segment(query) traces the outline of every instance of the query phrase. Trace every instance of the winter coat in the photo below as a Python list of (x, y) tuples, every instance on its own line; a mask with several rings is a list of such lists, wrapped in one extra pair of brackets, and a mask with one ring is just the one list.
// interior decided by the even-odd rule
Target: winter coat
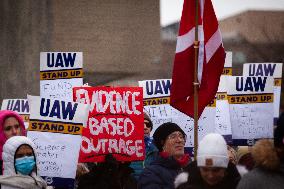
[(135, 189), (137, 184), (135, 180), (130, 174), (134, 171), (130, 168), (128, 163), (121, 163), (117, 161), (111, 155), (107, 155), (106, 157), (106, 161), (103, 163), (99, 163), (93, 166), (89, 173), (86, 174), (80, 177), (78, 183), (78, 189)]
[(26, 137), (22, 136), (16, 136), (9, 138), (6, 142), (3, 147), (3, 155), (2, 153), (3, 161), (3, 176), (0, 176), (0, 179), (1, 189), (28, 189), (26, 188), (33, 189), (43, 189), (47, 188), (46, 182), (39, 176), (37, 174), (38, 170), (37, 169), (37, 163), (36, 158), (35, 156), (36, 165), (36, 166), (33, 172), (29, 175), (23, 175), (20, 173), (16, 173), (15, 166), (15, 154), (17, 150), (21, 145), (25, 144), (29, 146), (33, 149), (33, 154), (35, 155), (35, 147), (31, 140)]
[(171, 156), (166, 158), (160, 155), (149, 165), (151, 166), (146, 167), (140, 176), (138, 182), (138, 189), (174, 189), (174, 180), (177, 175), (183, 170), (183, 168), (180, 163), (179, 163), (172, 157)]
[(251, 171), (244, 175), (239, 183), (237, 189), (284, 189), (284, 160), (279, 159), (276, 152), (272, 141), (266, 140), (261, 140), (257, 142), (252, 151), (252, 154), (255, 161), (256, 167)]
[(135, 172), (131, 175), (134, 176), (137, 181), (139, 177), (143, 171), (144, 168), (147, 167), (154, 161), (158, 154), (158, 150), (154, 144), (152, 139), (148, 137), (146, 137), (144, 138), (145, 146), (145, 160), (143, 161), (135, 161), (130, 164), (130, 166), (134, 171)]
[[(3, 127), (5, 122), (6, 118), (11, 117), (15, 117), (18, 121), (22, 132), (21, 134), (22, 136), (26, 136), (26, 132), (23, 120), (16, 112), (8, 110), (1, 110), (0, 113), (0, 159), (2, 160), (3, 145), (4, 145), (7, 139), (4, 133)], [(2, 169), (0, 170), (1, 172), (2, 170)]]
[(233, 163), (229, 162), (228, 166), (225, 173), (225, 176), (221, 182), (216, 185), (212, 186), (209, 185), (202, 179), (199, 168), (196, 161), (193, 161), (187, 168), (186, 172), (182, 173), (178, 175), (175, 181), (175, 184), (176, 188), (181, 189), (232, 189), (236, 188), (238, 183), (240, 179), (240, 175), (236, 167)]

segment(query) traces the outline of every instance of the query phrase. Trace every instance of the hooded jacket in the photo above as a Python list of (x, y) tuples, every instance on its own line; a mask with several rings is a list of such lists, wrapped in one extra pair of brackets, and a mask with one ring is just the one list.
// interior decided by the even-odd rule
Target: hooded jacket
[(132, 174), (135, 178), (137, 181), (139, 178), (139, 177), (143, 171), (144, 168), (149, 166), (155, 159), (158, 155), (158, 150), (154, 144), (151, 138), (149, 137), (144, 137), (145, 149), (145, 160), (143, 161), (133, 161), (130, 165), (131, 168), (133, 169), (134, 173)]
[(183, 170), (183, 167), (188, 165), (189, 161), (189, 156), (184, 155), (184, 160), (183, 165), (177, 161), (171, 156), (167, 157), (162, 157), (164, 156), (160, 153), (157, 157), (150, 165), (150, 166), (146, 167), (140, 176), (138, 182), (138, 189), (174, 189), (174, 180), (177, 175)]
[(33, 189), (40, 189), (47, 188), (46, 182), (40, 177), (36, 175), (38, 171), (37, 166), (36, 156), (35, 156), (36, 166), (33, 172), (29, 175), (23, 175), (20, 173), (16, 173), (15, 166), (15, 154), (17, 150), (21, 145), (25, 144), (29, 146), (33, 149), (33, 154), (35, 155), (35, 147), (33, 143), (29, 138), (22, 136), (14, 136), (7, 140), (3, 147), (3, 155), (2, 153), (3, 161), (3, 176), (0, 176), (0, 179), (1, 189), (28, 189), (26, 188)]
[(236, 167), (233, 163), (229, 162), (228, 166), (226, 170), (225, 176), (221, 182), (214, 186), (210, 186), (203, 181), (196, 161), (193, 161), (189, 166), (186, 171), (178, 175), (175, 181), (175, 187), (179, 189), (232, 189), (236, 188), (238, 183), (240, 179), (240, 175)]
[[(9, 117), (13, 117), (17, 119), (19, 123), (22, 132), (21, 134), (22, 136), (26, 136), (26, 132), (23, 120), (16, 112), (8, 110), (1, 110), (0, 113), (0, 160), (2, 160), (3, 145), (4, 145), (7, 139), (7, 138), (4, 133), (4, 128), (3, 128), (5, 120)], [(2, 169), (1, 170), (2, 172)]]
[(284, 189), (284, 161), (279, 159), (276, 152), (272, 141), (264, 139), (266, 140), (261, 140), (257, 142), (252, 151), (252, 154), (255, 161), (255, 168), (251, 171), (244, 175), (238, 185), (237, 189)]

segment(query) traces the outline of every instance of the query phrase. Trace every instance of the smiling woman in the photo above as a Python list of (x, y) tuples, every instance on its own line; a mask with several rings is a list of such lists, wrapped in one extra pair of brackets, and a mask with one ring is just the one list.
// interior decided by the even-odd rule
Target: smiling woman
[(179, 178), (184, 176), (184, 172), (177, 177), (175, 182), (176, 188), (181, 189), (225, 189), (229, 188), (231, 189), (235, 189), (240, 179), (240, 175), (237, 170), (235, 165), (229, 161), (226, 142), (223, 137), (219, 134), (214, 133), (210, 133), (203, 138), (200, 142), (197, 154), (197, 161), (192, 162), (186, 169), (186, 175), (184, 179)]

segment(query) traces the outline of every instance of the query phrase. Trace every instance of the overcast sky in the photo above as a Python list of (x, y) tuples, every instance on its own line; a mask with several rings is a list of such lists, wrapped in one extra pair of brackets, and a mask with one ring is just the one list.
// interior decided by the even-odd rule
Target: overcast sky
[[(284, 10), (284, 0), (212, 0), (216, 15), (219, 20), (239, 13), (248, 10)], [(180, 20), (181, 14), (182, 12), (183, 0), (160, 0), (160, 11), (161, 25), (164, 26)]]

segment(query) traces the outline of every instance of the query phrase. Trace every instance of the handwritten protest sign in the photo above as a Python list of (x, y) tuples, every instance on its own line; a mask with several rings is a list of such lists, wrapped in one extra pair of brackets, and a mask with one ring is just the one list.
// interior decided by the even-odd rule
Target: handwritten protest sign
[(236, 76), (232, 76), (228, 78), (228, 98), (230, 110), (230, 116), (232, 129), (232, 133), (233, 143), (236, 145), (249, 145), (253, 144), (253, 139), (266, 138), (273, 138), (273, 77), (252, 77)]
[(83, 126), (87, 121), (89, 105), (53, 99), (42, 98), (37, 96), (28, 96), (28, 100), (30, 105), (30, 121), (27, 136), (32, 139), (36, 146), (36, 151), (38, 160), (39, 170), (40, 170), (39, 174), (44, 177), (49, 185), (66, 188), (74, 188), (74, 181), (76, 173), (80, 147), (82, 138), (81, 135)]
[[(190, 117), (177, 110), (170, 105), (170, 95), (171, 79), (162, 79), (158, 80), (149, 80), (139, 81), (139, 86), (143, 87), (143, 100), (144, 108), (145, 112), (149, 115), (153, 123), (153, 131), (150, 133), (153, 134), (157, 127), (166, 122), (173, 122), (177, 124), (184, 130), (187, 135), (186, 147), (191, 153), (194, 145), (194, 120)], [(199, 130), (198, 135), (201, 140), (207, 133), (214, 132), (215, 126), (215, 116), (216, 98), (213, 102), (206, 107), (201, 116), (199, 120)]]
[(227, 92), (226, 79), (227, 77), (232, 75), (232, 52), (226, 52), (226, 56), (225, 63), (222, 75), (221, 74), (218, 90), (216, 96), (216, 110), (215, 129), (216, 133), (218, 133), (222, 135), (226, 140), (228, 144), (232, 143), (232, 135), (230, 118), (229, 109), (229, 105), (227, 97)]
[(83, 74), (83, 68), (82, 70), (83, 63), (83, 59), (82, 52), (41, 52), (40, 55), (40, 96), (42, 97), (54, 99), (60, 99), (65, 100), (72, 101), (73, 98), (72, 93), (72, 88), (76, 86), (83, 86), (83, 80), (82, 78)]
[(282, 63), (245, 63), (243, 67), (243, 75), (246, 76), (272, 76), (274, 79), (274, 124), (276, 124), (276, 121), (279, 116), (280, 103), (281, 91), (282, 71)]
[(2, 103), (1, 110), (9, 110), (17, 112), (23, 119), (24, 121), (26, 130), (29, 124), (29, 114), (30, 116), (29, 105), (27, 99), (4, 99)]
[(80, 155), (80, 162), (99, 162), (104, 161), (104, 156), (107, 154), (112, 154), (119, 161), (143, 160), (145, 155), (144, 152), (144, 133), (142, 95), (142, 88), (138, 87), (76, 87), (73, 89), (74, 93), (74, 101), (83, 103), (90, 104), (89, 117), (87, 127), (84, 127)]

